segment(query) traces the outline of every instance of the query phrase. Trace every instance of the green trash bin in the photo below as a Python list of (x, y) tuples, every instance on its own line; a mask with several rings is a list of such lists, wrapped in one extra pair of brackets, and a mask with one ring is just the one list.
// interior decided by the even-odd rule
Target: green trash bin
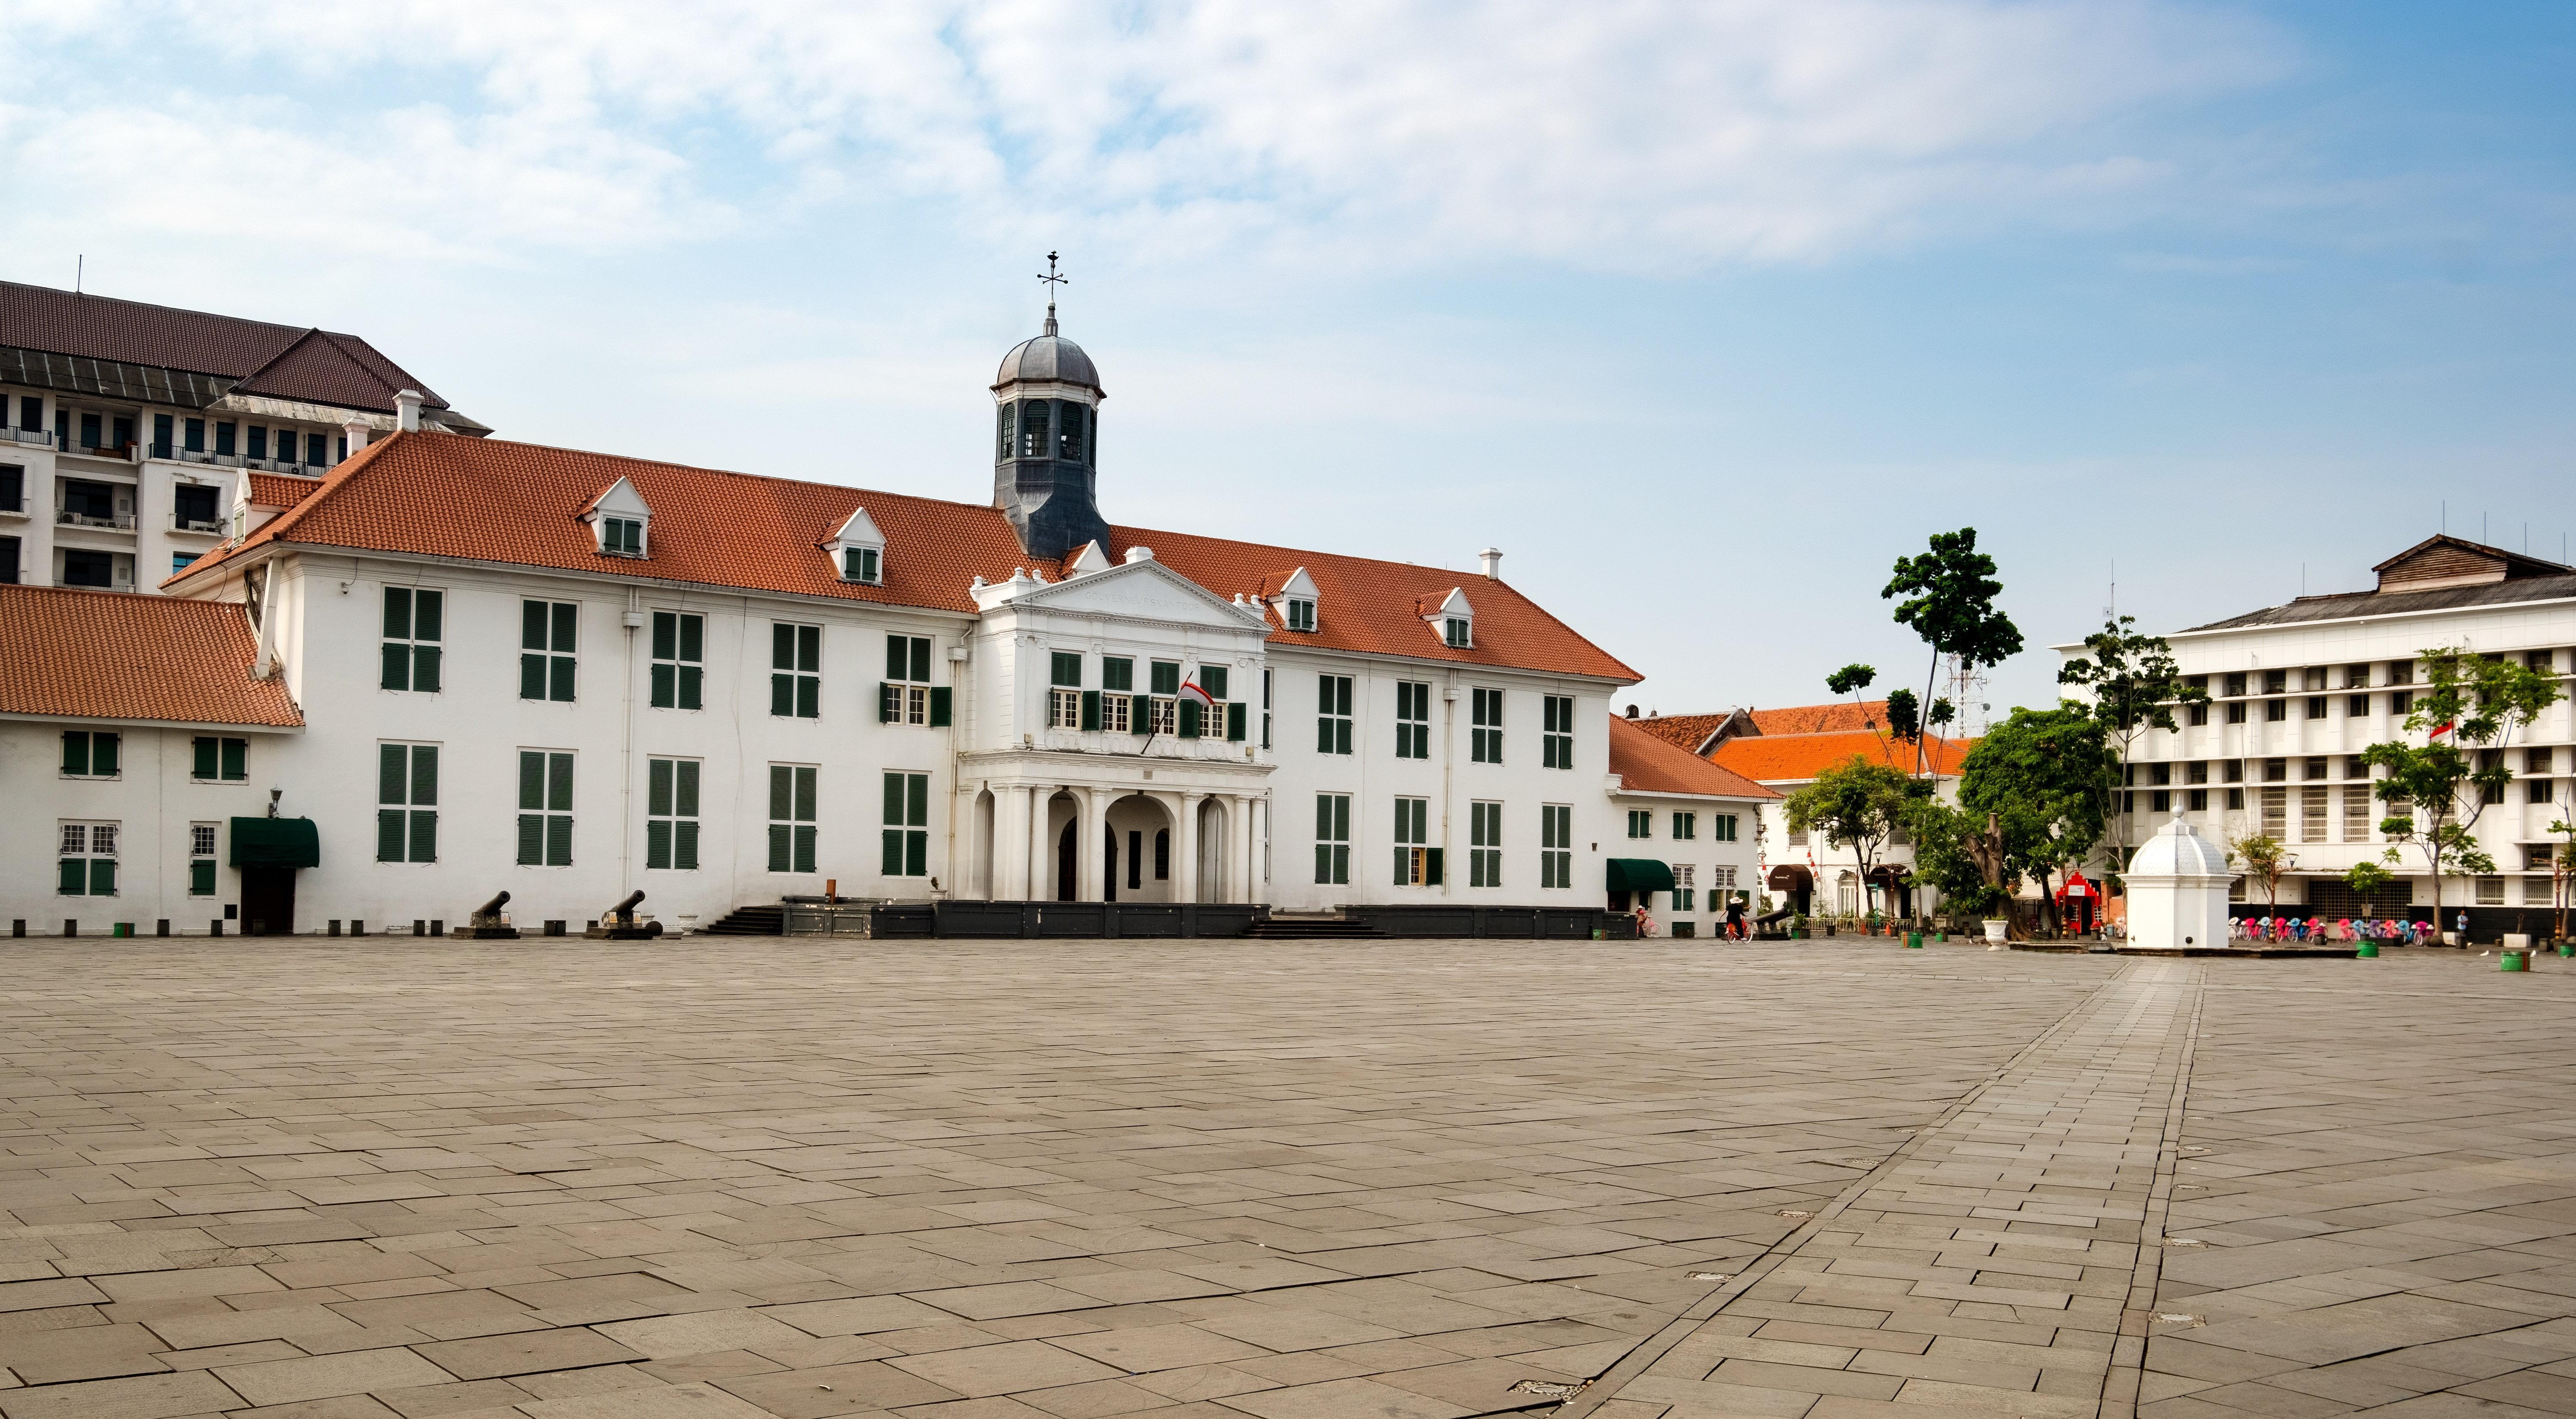
[(2380, 953), (2377, 942), (2366, 939), (2358, 943), (2355, 953), (2356, 959), (2374, 959), (2379, 957)]
[(2517, 951), (2505, 951), (2500, 954), (2499, 969), (2504, 972), (2522, 972), (2528, 969), (2525, 954)]
[(1919, 932), (1908, 932), (1906, 939), (1906, 945), (1908, 949), (1921, 949), (1923, 945), (1923, 935)]

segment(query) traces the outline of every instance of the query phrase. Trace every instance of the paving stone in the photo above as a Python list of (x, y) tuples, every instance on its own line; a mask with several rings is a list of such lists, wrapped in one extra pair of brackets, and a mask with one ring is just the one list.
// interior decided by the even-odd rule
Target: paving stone
[(390, 1348), (333, 1355), (271, 1361), (219, 1368), (212, 1373), (255, 1405), (269, 1405), (423, 1385), (444, 1385), (457, 1377), (406, 1348)]

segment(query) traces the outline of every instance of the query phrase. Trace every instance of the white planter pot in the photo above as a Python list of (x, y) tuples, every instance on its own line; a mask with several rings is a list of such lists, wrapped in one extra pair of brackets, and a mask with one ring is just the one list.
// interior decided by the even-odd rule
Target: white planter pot
[(2007, 937), (2008, 924), (2007, 920), (1993, 919), (1982, 921), (1985, 938), (1990, 942), (2004, 942)]
[(2532, 938), (2529, 934), (2519, 933), (2508, 933), (2503, 938), (2504, 948), (2509, 950), (2526, 951), (2531, 948)]
[(2443, 945), (2457, 947), (2463, 944), (2460, 933), (2449, 931), (2442, 931), (2439, 938)]

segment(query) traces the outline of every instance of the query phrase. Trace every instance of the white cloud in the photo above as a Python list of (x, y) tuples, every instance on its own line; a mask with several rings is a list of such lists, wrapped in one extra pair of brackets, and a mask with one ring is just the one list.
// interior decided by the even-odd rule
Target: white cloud
[[(1492, 255), (1647, 271), (1814, 260), (1977, 224), (2094, 219), (2171, 176), (2156, 154), (2129, 151), (2123, 119), (2279, 74), (2287, 46), (2256, 23), (2152, 0), (1988, 4), (1985, 0), (1508, 0), (1260, 6), (1177, 0), (1108, 7), (1053, 0), (684, 3), (680, 0), (346, 4), (341, 0), (48, 4), (0, 14), (21, 49), (1, 75), (22, 98), (0, 131), (35, 180), (139, 195), (113, 208), (118, 219), (185, 233), (222, 225), (224, 169), (245, 165), (366, 195), (313, 218), (307, 236), (352, 251), (499, 260), (525, 248), (599, 249), (721, 232), (759, 212), (875, 197), (942, 202), (959, 229), (1006, 241), (1039, 230), (1117, 240), (1139, 257), (1259, 242), (1354, 265)], [(230, 97), (263, 75), (289, 96)]]

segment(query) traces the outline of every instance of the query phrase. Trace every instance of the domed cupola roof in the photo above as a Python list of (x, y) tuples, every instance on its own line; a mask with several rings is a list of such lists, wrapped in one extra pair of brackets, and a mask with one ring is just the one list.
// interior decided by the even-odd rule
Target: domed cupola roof
[(2135, 851), (2128, 867), (2128, 876), (2133, 879), (2144, 877), (2225, 877), (2232, 874), (2223, 848), (2209, 839), (2201, 837), (2177, 811), (2170, 821)]
[(1045, 333), (1016, 345), (1002, 359), (993, 388), (998, 389), (1015, 382), (1060, 382), (1103, 393), (1094, 362), (1078, 344), (1055, 333), (1056, 323), (1050, 314)]

